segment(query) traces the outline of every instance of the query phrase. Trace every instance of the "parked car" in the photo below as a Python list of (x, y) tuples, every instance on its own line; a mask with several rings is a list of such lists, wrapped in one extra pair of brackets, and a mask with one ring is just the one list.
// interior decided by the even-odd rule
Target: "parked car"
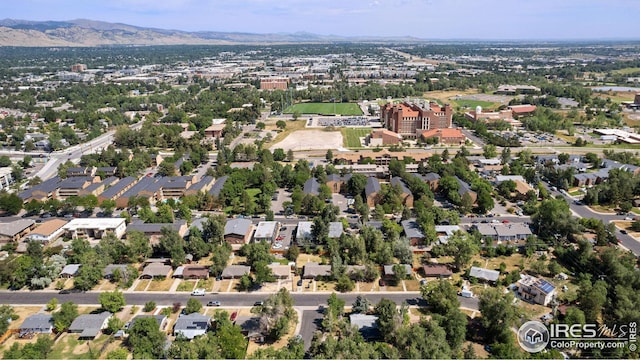
[(262, 301), (256, 301), (253, 306), (263, 306), (264, 304), (264, 302)]
[(193, 290), (191, 294), (191, 296), (204, 296), (206, 294), (206, 290), (203, 288), (198, 288), (194, 290)]
[(622, 229), (619, 231), (623, 234), (627, 234), (628, 233), (627, 230), (623, 229)]
[(221, 304), (220, 301), (209, 301), (207, 304), (207, 306), (214, 306), (218, 307), (222, 305)]

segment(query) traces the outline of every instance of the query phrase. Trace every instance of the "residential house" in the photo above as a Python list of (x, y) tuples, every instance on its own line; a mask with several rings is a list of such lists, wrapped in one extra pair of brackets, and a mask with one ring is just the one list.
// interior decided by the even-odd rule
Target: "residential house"
[(252, 316), (237, 316), (234, 323), (240, 327), (243, 335), (249, 340), (257, 342), (264, 342), (264, 336), (261, 331), (260, 317)]
[(372, 177), (368, 177), (365, 189), (366, 202), (370, 208), (374, 208), (378, 204), (379, 200), (379, 195), (381, 191), (381, 186), (377, 179)]
[(69, 328), (69, 333), (79, 333), (79, 339), (93, 339), (103, 330), (107, 328), (109, 319), (112, 317), (112, 313), (106, 311), (98, 314), (83, 314), (74, 319)]
[(153, 262), (155, 263), (150, 263), (144, 267), (142, 274), (140, 276), (141, 279), (168, 278), (172, 270), (172, 266), (157, 262)]
[(241, 218), (227, 220), (224, 230), (224, 240), (233, 246), (234, 245), (238, 246), (246, 244), (250, 241), (253, 233), (254, 227), (251, 221), (252, 220)]
[(230, 265), (226, 267), (225, 267), (221, 275), (222, 279), (236, 279), (241, 278), (244, 274), (249, 274), (251, 269), (250, 266), (242, 265)]
[(220, 124), (213, 124), (204, 130), (205, 134), (205, 139), (209, 141), (214, 141), (214, 139), (222, 138), (224, 127), (225, 129), (225, 125), (226, 124), (222, 123)]
[(80, 268), (81, 264), (69, 264), (65, 266), (64, 266), (59, 275), (60, 278), (70, 278), (76, 276)]
[[(383, 277), (388, 278), (386, 279), (392, 278), (396, 277), (395, 276), (394, 266), (398, 264), (390, 264), (388, 265), (384, 265), (383, 268)], [(409, 278), (412, 274), (413, 269), (412, 269), (411, 265), (407, 264), (399, 264), (405, 269), (405, 273), (402, 275)]]
[(329, 277), (331, 274), (331, 265), (321, 265), (315, 262), (309, 262), (304, 265), (302, 279), (314, 279), (322, 277)]
[(410, 208), (413, 208), (414, 198), (412, 193), (403, 180), (399, 177), (393, 177), (390, 182), (392, 186), (397, 187), (401, 190), (400, 197), (402, 200), (403, 205)]
[(354, 314), (349, 315), (350, 324), (356, 326), (363, 337), (368, 340), (380, 338), (381, 334), (377, 324), (378, 316), (374, 315), (361, 314), (357, 313), (352, 313)]
[(194, 279), (208, 279), (210, 274), (209, 272), (209, 268), (205, 266), (197, 265), (184, 265), (182, 272), (182, 278), (187, 280)]
[(268, 265), (268, 266), (271, 270), (273, 275), (278, 279), (286, 279), (290, 277), (291, 275), (291, 266), (277, 263), (273, 263)]
[(60, 237), (64, 232), (63, 226), (67, 224), (67, 220), (57, 219), (52, 219), (44, 222), (39, 225), (32, 231), (27, 236), (28, 240), (41, 242), (44, 245), (54, 241)]
[(477, 279), (485, 281), (494, 283), (498, 280), (500, 273), (499, 271), (492, 270), (484, 268), (476, 267), (475, 266), (470, 268), (469, 276), (477, 278)]
[(207, 316), (196, 313), (190, 313), (192, 314), (183, 315), (178, 318), (175, 323), (173, 333), (174, 336), (178, 336), (180, 335), (190, 340), (198, 336), (205, 335), (210, 326), (211, 318)]
[(121, 275), (126, 273), (128, 264), (109, 264), (104, 268), (102, 272), (103, 274), (103, 278), (108, 279), (112, 279), (114, 275), (114, 271), (118, 271)]
[(409, 239), (411, 246), (416, 246), (425, 244), (425, 237), (417, 222), (415, 218), (413, 219), (409, 219), (401, 221), (401, 225), (402, 225), (405, 236)]
[(126, 223), (124, 218), (80, 218), (69, 221), (65, 226), (64, 224), (63, 229), (67, 235), (73, 239), (80, 237), (86, 237), (96, 239), (102, 239), (102, 237), (108, 233), (111, 233), (119, 239), (125, 234), (126, 228)]
[(451, 277), (453, 273), (450, 268), (446, 265), (442, 264), (426, 264), (428, 265), (423, 265), (422, 269), (425, 277), (446, 278)]
[(3, 244), (11, 242), (18, 242), (29, 233), (29, 232), (36, 227), (34, 220), (28, 219), (20, 219), (16, 220), (13, 220), (9, 222), (4, 222), (0, 223), (0, 244)]
[(456, 225), (436, 225), (435, 227), (436, 235), (438, 239), (438, 243), (442, 244), (446, 244), (448, 241), (449, 237), (453, 235), (456, 232), (461, 230), (460, 226)]
[(276, 221), (260, 221), (258, 224), (254, 234), (254, 242), (265, 241), (269, 243), (274, 241), (278, 235), (281, 226), (280, 222)]
[(48, 314), (35, 314), (26, 318), (22, 323), (19, 328), (20, 338), (30, 334), (51, 334), (53, 330), (54, 324), (52, 315)]
[(556, 287), (549, 282), (543, 279), (528, 275), (521, 275), (521, 278), (518, 282), (518, 293), (524, 300), (533, 302), (540, 305), (547, 306), (553, 299), (556, 295)]

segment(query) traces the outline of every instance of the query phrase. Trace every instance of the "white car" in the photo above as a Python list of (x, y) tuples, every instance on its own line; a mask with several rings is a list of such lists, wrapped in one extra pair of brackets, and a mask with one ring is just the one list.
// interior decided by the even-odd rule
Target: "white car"
[(194, 290), (193, 290), (191, 294), (191, 296), (204, 296), (206, 292), (204, 288), (198, 288)]

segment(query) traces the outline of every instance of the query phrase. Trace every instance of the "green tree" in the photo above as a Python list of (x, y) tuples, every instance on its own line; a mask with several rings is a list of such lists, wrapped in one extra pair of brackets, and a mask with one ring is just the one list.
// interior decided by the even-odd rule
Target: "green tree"
[(58, 332), (62, 332), (67, 330), (73, 321), (78, 315), (77, 305), (72, 302), (66, 302), (61, 305), (60, 310), (52, 314), (54, 326)]
[(195, 313), (199, 312), (202, 308), (203, 307), (201, 302), (200, 301), (193, 298), (190, 298), (187, 302), (185, 309), (185, 313), (188, 314)]
[(367, 314), (370, 309), (371, 305), (370, 301), (361, 295), (358, 295), (352, 305), (352, 312)]
[(14, 308), (9, 305), (0, 305), (0, 333), (3, 334), (7, 331), (10, 322), (18, 319), (18, 315), (16, 314)]
[(488, 159), (489, 159), (493, 158), (497, 156), (497, 150), (495, 145), (491, 144), (488, 144), (483, 147), (483, 156)]
[(289, 149), (286, 154), (286, 161), (289, 162), (293, 162), (294, 158), (294, 154), (292, 149)]
[(276, 127), (282, 130), (284, 130), (286, 127), (287, 126), (285, 121), (283, 120), (278, 120), (276, 123)]
[(397, 310), (396, 303), (389, 299), (383, 298), (375, 305), (374, 311), (378, 318), (376, 321), (377, 326), (385, 341), (391, 341), (398, 330), (402, 326), (404, 319), (404, 314)]
[(108, 321), (106, 332), (109, 334), (113, 334), (124, 327), (124, 322), (116, 316), (111, 316)]
[(103, 309), (112, 313), (115, 313), (121, 310), (126, 304), (125, 298), (123, 293), (119, 290), (115, 290), (110, 292), (101, 292), (98, 297), (98, 301), (101, 305)]
[(8, 193), (3, 190), (0, 194), (0, 210), (4, 211), (8, 215), (15, 215), (19, 213), (23, 206), (23, 202), (17, 194), (13, 193)]
[(479, 309), (482, 315), (481, 322), (486, 331), (485, 336), (487, 343), (504, 342), (508, 339), (511, 329), (518, 317), (518, 313), (517, 309), (513, 303), (513, 296), (511, 293), (503, 294), (501, 290), (497, 288), (486, 288), (481, 294), (479, 300)]
[(121, 349), (116, 349), (111, 351), (106, 354), (106, 359), (109, 360), (127, 360), (129, 355), (129, 353), (126, 349), (120, 348)]
[(133, 353), (134, 358), (140, 359), (161, 358), (163, 355), (166, 336), (160, 329), (156, 320), (152, 317), (137, 318), (129, 330), (129, 335), (127, 339), (127, 343), (130, 349)]

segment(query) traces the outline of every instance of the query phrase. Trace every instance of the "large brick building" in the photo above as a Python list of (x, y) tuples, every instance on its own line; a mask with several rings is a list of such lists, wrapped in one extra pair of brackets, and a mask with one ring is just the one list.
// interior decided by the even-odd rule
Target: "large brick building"
[(398, 104), (388, 103), (381, 107), (381, 120), (385, 127), (390, 130), (399, 134), (403, 137), (410, 138), (416, 138), (424, 130), (451, 128), (453, 110), (447, 103), (443, 108), (434, 102), (430, 102), (427, 107), (422, 107), (417, 104), (405, 102)]
[(265, 90), (286, 90), (288, 86), (289, 80), (288, 78), (280, 78), (273, 77), (269, 78), (264, 78), (260, 79), (260, 89)]

